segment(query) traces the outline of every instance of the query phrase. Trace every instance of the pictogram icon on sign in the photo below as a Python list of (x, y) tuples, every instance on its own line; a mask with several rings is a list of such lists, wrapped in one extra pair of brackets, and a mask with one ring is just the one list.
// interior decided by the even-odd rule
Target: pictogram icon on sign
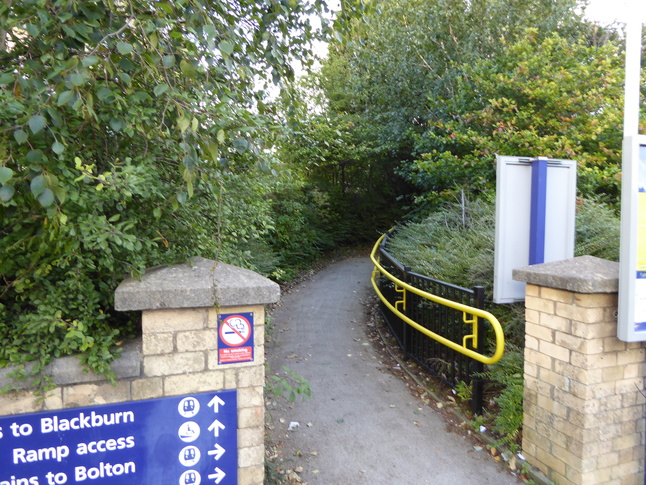
[(185, 472), (180, 476), (179, 485), (199, 485), (201, 482), (201, 475), (194, 470), (190, 470)]
[(231, 315), (224, 319), (220, 327), (220, 338), (227, 346), (236, 347), (243, 345), (248, 341), (252, 331), (250, 322), (244, 317), (240, 315)]
[(192, 418), (198, 414), (200, 407), (199, 401), (193, 397), (186, 397), (180, 401), (178, 407), (178, 411), (181, 416), (185, 418)]
[[(201, 453), (198, 447), (194, 446), (187, 446), (180, 451), (179, 456), (179, 460), (182, 465), (186, 467), (193, 467), (199, 462), (201, 457)], [(208, 452), (211, 453), (211, 451)]]
[(198, 439), (200, 434), (200, 428), (198, 424), (192, 421), (184, 422), (179, 428), (178, 433), (179, 438), (186, 443), (190, 443)]

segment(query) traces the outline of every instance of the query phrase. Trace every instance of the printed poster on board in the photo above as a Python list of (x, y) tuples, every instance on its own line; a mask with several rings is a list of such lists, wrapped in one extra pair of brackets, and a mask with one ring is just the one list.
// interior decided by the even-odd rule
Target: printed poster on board
[(646, 146), (641, 146), (640, 151), (638, 177), (638, 192), (637, 241), (636, 246), (637, 254), (634, 308), (634, 323), (636, 331), (646, 331)]

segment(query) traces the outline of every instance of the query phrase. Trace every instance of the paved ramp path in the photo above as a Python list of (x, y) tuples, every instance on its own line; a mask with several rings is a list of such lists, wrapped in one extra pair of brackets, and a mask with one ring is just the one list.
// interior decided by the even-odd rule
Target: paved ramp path
[[(470, 441), (459, 434), (448, 432), (445, 418), (413, 396), (403, 380), (387, 371), (367, 338), (366, 332), (368, 317), (363, 303), (371, 294), (370, 277), (372, 266), (368, 258), (350, 258), (330, 265), (283, 296), (280, 305), (271, 312), (272, 338), (267, 348), (267, 360), (274, 375), (284, 365), (310, 381), (313, 397), (303, 403), (299, 398), (291, 407), (281, 404), (267, 406), (271, 440), (279, 442), (287, 467), (303, 467), (299, 474), (304, 483), (329, 485), (381, 484), (488, 485), (517, 485), (522, 482), (489, 457), (485, 451), (475, 451)], [(290, 422), (299, 422), (298, 428), (288, 432)]]

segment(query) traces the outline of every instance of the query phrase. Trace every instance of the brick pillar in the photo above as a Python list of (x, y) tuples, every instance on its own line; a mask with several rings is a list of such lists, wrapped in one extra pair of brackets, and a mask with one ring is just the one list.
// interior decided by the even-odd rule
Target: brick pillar
[(524, 378), (525, 385), (524, 400), (523, 453), (529, 464), (535, 466), (551, 480), (559, 485), (630, 484), (644, 484), (644, 382), (646, 353), (644, 343), (627, 343), (616, 339), (618, 264), (588, 256), (568, 260), (525, 267), (514, 270), (514, 279), (526, 282), (526, 336)]
[[(140, 280), (128, 279), (121, 284), (115, 293), (115, 309), (125, 311), (142, 310), (142, 355), (143, 367), (141, 379), (132, 382), (132, 399), (142, 399), (235, 389), (237, 393), (238, 449), (238, 485), (262, 485), (264, 478), (264, 304), (276, 302), (280, 295), (279, 285), (247, 270), (201, 258), (194, 258), (187, 264), (157, 268), (147, 271)], [(253, 313), (254, 351), (253, 362), (218, 364), (218, 314)]]

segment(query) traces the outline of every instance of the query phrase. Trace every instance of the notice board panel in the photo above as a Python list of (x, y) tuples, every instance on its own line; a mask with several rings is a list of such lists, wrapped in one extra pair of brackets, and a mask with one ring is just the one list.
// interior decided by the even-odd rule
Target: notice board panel
[(510, 274), (514, 268), (528, 265), (529, 256), (530, 200), (531, 186), (531, 166), (526, 162), (522, 162), (518, 157), (498, 156), (497, 161), (496, 217), (495, 240), (494, 273), (494, 293), (493, 300), (497, 303), (508, 303), (524, 299), (525, 283), (513, 280)]
[[(497, 156), (496, 216), (494, 271), (494, 289), (493, 300), (497, 303), (510, 303), (524, 300), (526, 283), (513, 280), (512, 275), (513, 269), (529, 265), (531, 226), (530, 214), (532, 203), (532, 165), (533, 159), (509, 156)], [(544, 198), (545, 205), (544, 250), (544, 262), (556, 261), (570, 258), (574, 255), (576, 196), (576, 162), (569, 160), (549, 160), (547, 162), (547, 174)]]
[(237, 391), (229, 390), (157, 399), (4, 417), (0, 419), (0, 484), (19, 485), (89, 484), (104, 485), (136, 484), (141, 485), (237, 484)]
[(625, 137), (623, 148), (622, 173), (622, 200), (619, 293), (617, 338), (627, 342), (646, 341), (646, 135)]

